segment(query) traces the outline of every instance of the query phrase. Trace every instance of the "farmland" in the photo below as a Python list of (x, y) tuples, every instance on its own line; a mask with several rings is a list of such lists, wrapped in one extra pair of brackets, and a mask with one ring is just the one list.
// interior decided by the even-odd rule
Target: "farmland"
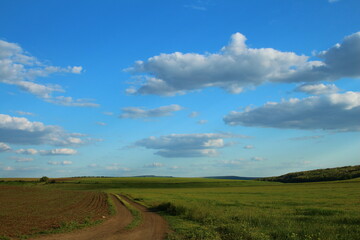
[(109, 215), (109, 208), (107, 202), (107, 195), (100, 192), (77, 191), (54, 190), (42, 187), (44, 185), (35, 186), (27, 185), (23, 186), (13, 185), (6, 185), (2, 184), (0, 187), (0, 239), (15, 238), (30, 236), (41, 233), (47, 233), (67, 231), (84, 226), (88, 226), (94, 224), (98, 221)]
[[(260, 181), (245, 181), (191, 178), (70, 178), (66, 179), (57, 179), (55, 184), (35, 185), (36, 192), (26, 194), (32, 198), (38, 198), (40, 192), (49, 193), (61, 192), (63, 197), (65, 192), (70, 196), (71, 201), (65, 205), (77, 204), (89, 198), (89, 194), (99, 194), (91, 191), (121, 194), (125, 195), (146, 206), (156, 210), (165, 217), (173, 231), (168, 235), (167, 240), (239, 240), (243, 239), (250, 240), (342, 240), (357, 239), (360, 234), (360, 178), (340, 181), (307, 183), (284, 183)], [(55, 214), (57, 206), (48, 204), (47, 218)], [(19, 196), (7, 202), (14, 202), (23, 197)], [(70, 220), (74, 213), (69, 212), (68, 216)], [(5, 188), (9, 183), (4, 183), (0, 187)], [(51, 203), (50, 199), (43, 202)], [(23, 204), (31, 200), (27, 199)], [(19, 203), (11, 207), (19, 206)], [(36, 212), (36, 216), (42, 215)], [(34, 212), (28, 215), (33, 216)], [(20, 228), (16, 224), (16, 229)]]

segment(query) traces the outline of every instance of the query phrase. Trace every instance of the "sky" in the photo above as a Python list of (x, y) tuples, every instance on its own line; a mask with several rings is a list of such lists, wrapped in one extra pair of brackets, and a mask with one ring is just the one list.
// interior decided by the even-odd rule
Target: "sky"
[(186, 177), (220, 176), (229, 175), (252, 177), (274, 176), (290, 172), (360, 164), (360, 0), (155, 0), (151, 1), (139, 0), (70, 0), (53, 1), (41, 0), (1, 0), (0, 5), (0, 177), (126, 176), (151, 175)]

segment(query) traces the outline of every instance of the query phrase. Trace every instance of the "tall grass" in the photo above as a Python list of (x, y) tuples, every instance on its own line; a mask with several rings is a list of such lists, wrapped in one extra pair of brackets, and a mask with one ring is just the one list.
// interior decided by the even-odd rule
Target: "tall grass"
[(355, 240), (360, 238), (360, 210), (359, 206), (360, 186), (359, 182), (345, 182), (336, 182), (297, 184), (285, 184), (274, 186), (250, 186), (219, 188), (148, 189), (136, 190), (138, 189), (124, 189), (125, 192), (130, 193), (132, 197), (139, 198), (162, 211), (175, 232), (169, 235), (169, 239), (174, 240), (191, 239), (195, 240), (202, 239), (214, 240), (218, 239), (231, 240)]

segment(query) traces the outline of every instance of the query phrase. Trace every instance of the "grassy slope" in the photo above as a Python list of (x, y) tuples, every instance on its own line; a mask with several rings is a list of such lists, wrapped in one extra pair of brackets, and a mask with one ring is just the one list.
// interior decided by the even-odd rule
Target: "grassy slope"
[(280, 176), (276, 177), (271, 177), (259, 179), (265, 181), (272, 181), (288, 183), (307, 182), (331, 181), (338, 180), (344, 180), (349, 179), (356, 178), (360, 177), (360, 165), (355, 166), (350, 166), (334, 168), (320, 169), (315, 170), (298, 172), (290, 173)]

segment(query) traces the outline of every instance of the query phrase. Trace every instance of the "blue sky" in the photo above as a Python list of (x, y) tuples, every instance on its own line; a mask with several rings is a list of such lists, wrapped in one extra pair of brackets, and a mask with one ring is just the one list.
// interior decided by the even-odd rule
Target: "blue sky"
[(356, 0), (294, 0), (220, 1), (214, 0), (132, 1), (36, 1), (2, 0), (0, 4), (0, 177), (39, 177), (45, 175), (52, 177), (92, 175), (127, 176), (151, 174), (189, 177), (218, 175), (263, 176), (279, 175), (287, 172), (359, 164), (360, 128), (360, 2)]

